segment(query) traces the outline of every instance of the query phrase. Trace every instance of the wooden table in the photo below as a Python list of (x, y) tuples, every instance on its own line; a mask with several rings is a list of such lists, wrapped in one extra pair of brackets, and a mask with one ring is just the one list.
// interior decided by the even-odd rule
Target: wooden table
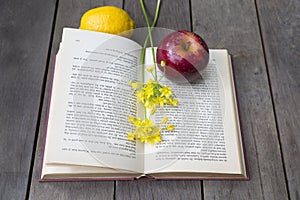
[[(240, 110), (240, 114), (251, 181), (166, 181), (144, 182), (117, 181), (79, 182), (52, 182), (42, 183), (38, 182), (40, 168), (42, 145), (45, 129), (45, 119), (49, 94), (50, 76), (52, 71), (53, 59), (57, 51), (63, 27), (78, 27), (81, 15), (87, 10), (96, 6), (113, 5), (123, 8), (128, 11), (139, 27), (145, 26), (138, 0), (34, 0), (28, 1), (18, 0), (0, 1), (0, 148), (0, 199), (73, 199), (200, 199), (276, 199), (280, 200), (287, 199), (300, 200), (300, 194), (300, 27), (300, 0), (162, 0), (161, 12), (157, 26), (173, 29), (185, 29), (194, 31), (204, 37), (210, 48), (227, 48), (232, 55)], [(153, 19), (155, 9), (155, 0), (146, 0), (146, 5)]]

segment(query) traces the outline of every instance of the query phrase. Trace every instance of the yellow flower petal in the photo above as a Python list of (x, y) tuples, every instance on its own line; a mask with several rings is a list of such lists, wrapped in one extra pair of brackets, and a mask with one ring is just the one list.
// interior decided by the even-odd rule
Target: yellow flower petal
[(143, 88), (146, 98), (150, 98), (153, 94), (154, 96), (154, 91), (152, 87), (153, 86), (148, 86), (147, 84), (147, 87)]
[(174, 125), (167, 125), (166, 128), (167, 130), (172, 131), (174, 130)]
[(133, 133), (129, 133), (127, 137), (128, 137), (128, 139), (133, 141), (134, 139), (134, 134)]
[(156, 106), (153, 106), (150, 113), (151, 113), (152, 116), (156, 111)]
[(161, 96), (163, 97), (164, 95), (167, 99), (168, 98), (173, 94), (170, 87), (167, 87), (166, 85), (158, 90), (161, 92)]
[(148, 119), (147, 119), (143, 121), (143, 126), (151, 126), (152, 124), (152, 120)]
[(152, 65), (146, 68), (146, 70), (147, 72), (152, 73), (154, 69), (154, 67), (156, 66)]
[(178, 104), (178, 100), (177, 99), (173, 99), (172, 98), (171, 103), (173, 106), (177, 106)]
[(163, 68), (166, 64), (166, 62), (162, 60), (160, 64)]
[(129, 116), (128, 119), (129, 122), (134, 122), (136, 120), (135, 117), (131, 116)]
[(164, 117), (161, 122), (161, 124), (166, 124), (168, 122), (168, 118), (166, 117)]
[(135, 82), (131, 84), (132, 88), (137, 89), (141, 87), (142, 86), (139, 82)]
[(139, 90), (139, 91), (136, 92), (136, 95), (141, 102), (144, 103), (145, 101), (145, 96), (144, 92)]
[(132, 81), (131, 79), (128, 83), (128, 85), (130, 85), (131, 87), (132, 83), (134, 83), (133, 79)]

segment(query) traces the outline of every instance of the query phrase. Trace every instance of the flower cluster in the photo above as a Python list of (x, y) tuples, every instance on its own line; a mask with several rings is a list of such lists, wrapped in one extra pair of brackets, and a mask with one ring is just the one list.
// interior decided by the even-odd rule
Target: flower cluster
[[(174, 130), (174, 125), (166, 125), (168, 118), (166, 117), (162, 120), (160, 126), (154, 125), (150, 118), (156, 111), (157, 107), (163, 107), (167, 105), (174, 106), (178, 106), (178, 100), (174, 98), (174, 95), (170, 87), (166, 86), (167, 85), (162, 86), (159, 82), (152, 79), (150, 79), (144, 84), (137, 81), (130, 81), (129, 84), (135, 91), (137, 97), (140, 102), (144, 105), (145, 113), (144, 120), (130, 116), (129, 121), (136, 127), (136, 131), (128, 133), (128, 139), (132, 140), (136, 139), (142, 142), (148, 142), (153, 145), (156, 142), (161, 142), (161, 130), (167, 130), (171, 131)], [(152, 65), (146, 69), (149, 73), (152, 73), (155, 66)], [(151, 111), (148, 117), (146, 113), (146, 110)]]
[(166, 105), (178, 106), (178, 100), (174, 98), (173, 92), (172, 92), (171, 88), (165, 85), (163, 86), (158, 83), (159, 82), (152, 80), (154, 79), (149, 79), (146, 84), (142, 84), (138, 82), (134, 81), (130, 81), (129, 83), (136, 92), (136, 95), (140, 101), (144, 104), (145, 107), (151, 111), (151, 114), (154, 114), (156, 110), (157, 106), (163, 107)]
[[(164, 74), (158, 79), (157, 75), (155, 54), (152, 37), (152, 30), (156, 23), (158, 18), (158, 14), (160, 9), (160, 0), (157, 1), (155, 16), (152, 24), (150, 27), (149, 19), (144, 5), (143, 0), (140, 0), (140, 4), (145, 18), (148, 29), (148, 34), (146, 38), (141, 52), (142, 80), (141, 82), (135, 81), (130, 81), (129, 84), (135, 91), (137, 98), (144, 106), (144, 115), (143, 119), (129, 116), (129, 122), (133, 124), (136, 129), (128, 134), (128, 140), (139, 140), (144, 143), (148, 142), (152, 145), (156, 142), (162, 142), (161, 135), (160, 135), (162, 130), (166, 130), (173, 131), (175, 126), (171, 124), (167, 125), (168, 119), (167, 117), (164, 117), (159, 126), (154, 124), (150, 118), (156, 111), (157, 107), (162, 107), (163, 109), (165, 105), (176, 106), (178, 105), (178, 100), (174, 98), (174, 95), (170, 87), (166, 86), (167, 85), (162, 86), (159, 82), (164, 76), (165, 72), (165, 67), (166, 63), (162, 60), (160, 64), (164, 69)], [(153, 79), (149, 79), (145, 84), (144, 75), (145, 55), (148, 39), (150, 42), (153, 62), (154, 64), (146, 68), (146, 71), (152, 74)]]
[[(150, 118), (156, 111), (157, 107), (162, 107), (163, 109), (165, 105), (176, 106), (178, 105), (178, 100), (174, 98), (174, 95), (170, 87), (165, 85), (163, 86), (153, 79), (149, 79), (145, 85), (137, 81), (130, 80), (129, 84), (135, 91), (137, 97), (140, 102), (144, 105), (145, 113), (144, 120), (130, 116), (129, 115), (128, 121), (136, 127), (135, 131), (128, 133), (128, 139), (131, 140), (137, 139), (145, 143), (149, 142), (152, 146), (156, 142), (161, 142), (161, 130), (166, 130), (173, 131), (175, 126), (171, 124), (167, 125), (168, 120), (165, 116), (161, 122), (160, 126), (154, 124)], [(146, 110), (150, 110), (150, 114), (147, 118)], [(147, 71), (151, 73), (153, 71), (148, 68), (152, 68), (152, 66), (147, 68)]]
[(142, 120), (140, 118), (136, 118), (132, 116), (129, 116), (128, 121), (133, 124), (136, 128), (137, 129), (133, 132), (128, 133), (128, 139), (131, 140), (137, 139), (144, 143), (145, 143), (149, 142), (152, 146), (155, 142), (161, 142), (161, 130), (170, 130), (170, 131), (174, 130), (174, 125), (167, 125), (168, 119), (167, 117), (164, 117), (160, 124), (165, 126), (162, 128), (156, 125), (153, 125), (152, 120), (148, 119)]

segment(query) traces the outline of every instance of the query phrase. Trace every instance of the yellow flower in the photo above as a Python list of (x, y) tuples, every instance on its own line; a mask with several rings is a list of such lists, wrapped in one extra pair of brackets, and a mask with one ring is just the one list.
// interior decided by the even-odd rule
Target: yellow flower
[(152, 126), (151, 128), (151, 132), (148, 132), (148, 136), (145, 138), (144, 138), (146, 142), (148, 142), (152, 145), (156, 142), (161, 142), (161, 139), (160, 130), (158, 126)]
[(137, 96), (139, 100), (143, 103), (145, 102), (145, 96), (144, 91), (140, 90), (139, 89), (136, 93)]
[(151, 110), (152, 109), (155, 107), (156, 107), (154, 103), (152, 101), (146, 100), (144, 104), (144, 105), (146, 108)]
[(163, 97), (159, 96), (157, 97), (153, 100), (156, 105), (161, 105), (159, 106), (164, 107), (164, 103), (166, 103), (166, 101)]
[(160, 133), (156, 133), (158, 134), (155, 134), (147, 138), (147, 142), (151, 143), (150, 144), (150, 145), (154, 145), (154, 143), (158, 143), (162, 141), (161, 138)]
[(140, 118), (136, 119), (134, 122), (134, 126), (138, 127), (142, 126), (142, 122), (141, 122)]
[(144, 91), (146, 98), (150, 98), (154, 93), (153, 89), (150, 85), (149, 87), (147, 83), (147, 87), (143, 88), (144, 90)]
[[(170, 105), (177, 106), (179, 101), (173, 98), (173, 94), (170, 87), (166, 86), (161, 86), (158, 82), (153, 80), (154, 79), (149, 79), (146, 84), (142, 84), (136, 81), (130, 81), (129, 83), (135, 90), (136, 96), (138, 100), (142, 102), (147, 111), (150, 111), (150, 116), (156, 112), (157, 106), (165, 107), (163, 105)], [(132, 116), (129, 116), (127, 120), (135, 126), (135, 131), (128, 134), (128, 140), (139, 140), (144, 143), (148, 143), (148, 142), (152, 145), (155, 143), (162, 141), (160, 133), (161, 129), (162, 130), (174, 131), (174, 125), (165, 125), (169, 120), (167, 117), (164, 117), (161, 122), (161, 125), (164, 124), (165, 127), (162, 128), (158, 126), (153, 124), (152, 120), (147, 118), (143, 120)], [(146, 70), (151, 73), (155, 67), (151, 65)], [(162, 65), (165, 65), (165, 62), (162, 62)]]
[(174, 125), (167, 125), (166, 128), (167, 130), (172, 131), (174, 130)]
[(160, 64), (163, 68), (166, 64), (166, 62), (162, 60)]
[(140, 134), (141, 135), (143, 131), (143, 127), (142, 126), (141, 127), (142, 123), (141, 121), (137, 121), (139, 122), (133, 125), (136, 126), (135, 134), (139, 136), (140, 138)]
[(128, 85), (132, 86), (132, 83), (135, 81), (131, 80), (128, 82)]
[(152, 124), (152, 120), (148, 119), (142, 121), (142, 126), (151, 126)]
[(128, 82), (128, 86), (129, 84), (132, 88), (137, 89), (141, 87), (143, 85), (141, 83), (131, 80)]
[(134, 139), (134, 134), (130, 132), (127, 137), (128, 137), (128, 139), (133, 141)]
[(171, 97), (169, 96), (172, 95), (171, 88), (166, 86), (166, 85), (158, 90), (161, 92), (161, 96), (163, 97), (164, 96), (167, 98)]
[(130, 140), (134, 140), (134, 138), (144, 143), (148, 142), (152, 145), (156, 142), (161, 142), (160, 129), (158, 126), (154, 125), (153, 124), (152, 120), (148, 119), (142, 120), (139, 118), (137, 119), (133, 118), (135, 119), (134, 126), (136, 126), (136, 129), (133, 134), (131, 131), (128, 135), (128, 139)]
[(141, 87), (142, 86), (139, 82), (135, 82), (131, 84), (132, 88), (137, 89)]
[(154, 69), (155, 66), (154, 65), (150, 65), (150, 66), (146, 68), (146, 72), (147, 71), (150, 73), (152, 73)]
[(137, 127), (134, 133), (135, 133), (137, 139), (140, 139), (143, 135), (143, 127)]
[(147, 81), (147, 85), (151, 85), (156, 84), (158, 83), (152, 79), (150, 79)]
[(168, 122), (168, 118), (166, 117), (164, 117), (161, 122), (161, 124), (166, 124)]
[(152, 116), (156, 111), (156, 106), (153, 106), (151, 109), (150, 113), (151, 113)]
[(129, 122), (134, 122), (136, 120), (135, 117), (131, 116), (129, 116), (128, 119)]
[(170, 99), (170, 103), (174, 106), (177, 106), (178, 104), (178, 100), (176, 99)]

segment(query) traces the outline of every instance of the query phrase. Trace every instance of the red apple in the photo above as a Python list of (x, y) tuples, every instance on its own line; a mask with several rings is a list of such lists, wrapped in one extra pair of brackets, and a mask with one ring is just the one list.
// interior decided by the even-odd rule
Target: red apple
[[(198, 35), (192, 32), (187, 31), (183, 30), (179, 30), (168, 35), (161, 41), (157, 49), (156, 58), (158, 66), (161, 71), (165, 71), (165, 76), (172, 81), (181, 83), (184, 82), (191, 82), (202, 76), (200, 74), (207, 65), (209, 60), (209, 51), (207, 45), (203, 39)], [(165, 68), (160, 65), (162, 60), (166, 63)]]

